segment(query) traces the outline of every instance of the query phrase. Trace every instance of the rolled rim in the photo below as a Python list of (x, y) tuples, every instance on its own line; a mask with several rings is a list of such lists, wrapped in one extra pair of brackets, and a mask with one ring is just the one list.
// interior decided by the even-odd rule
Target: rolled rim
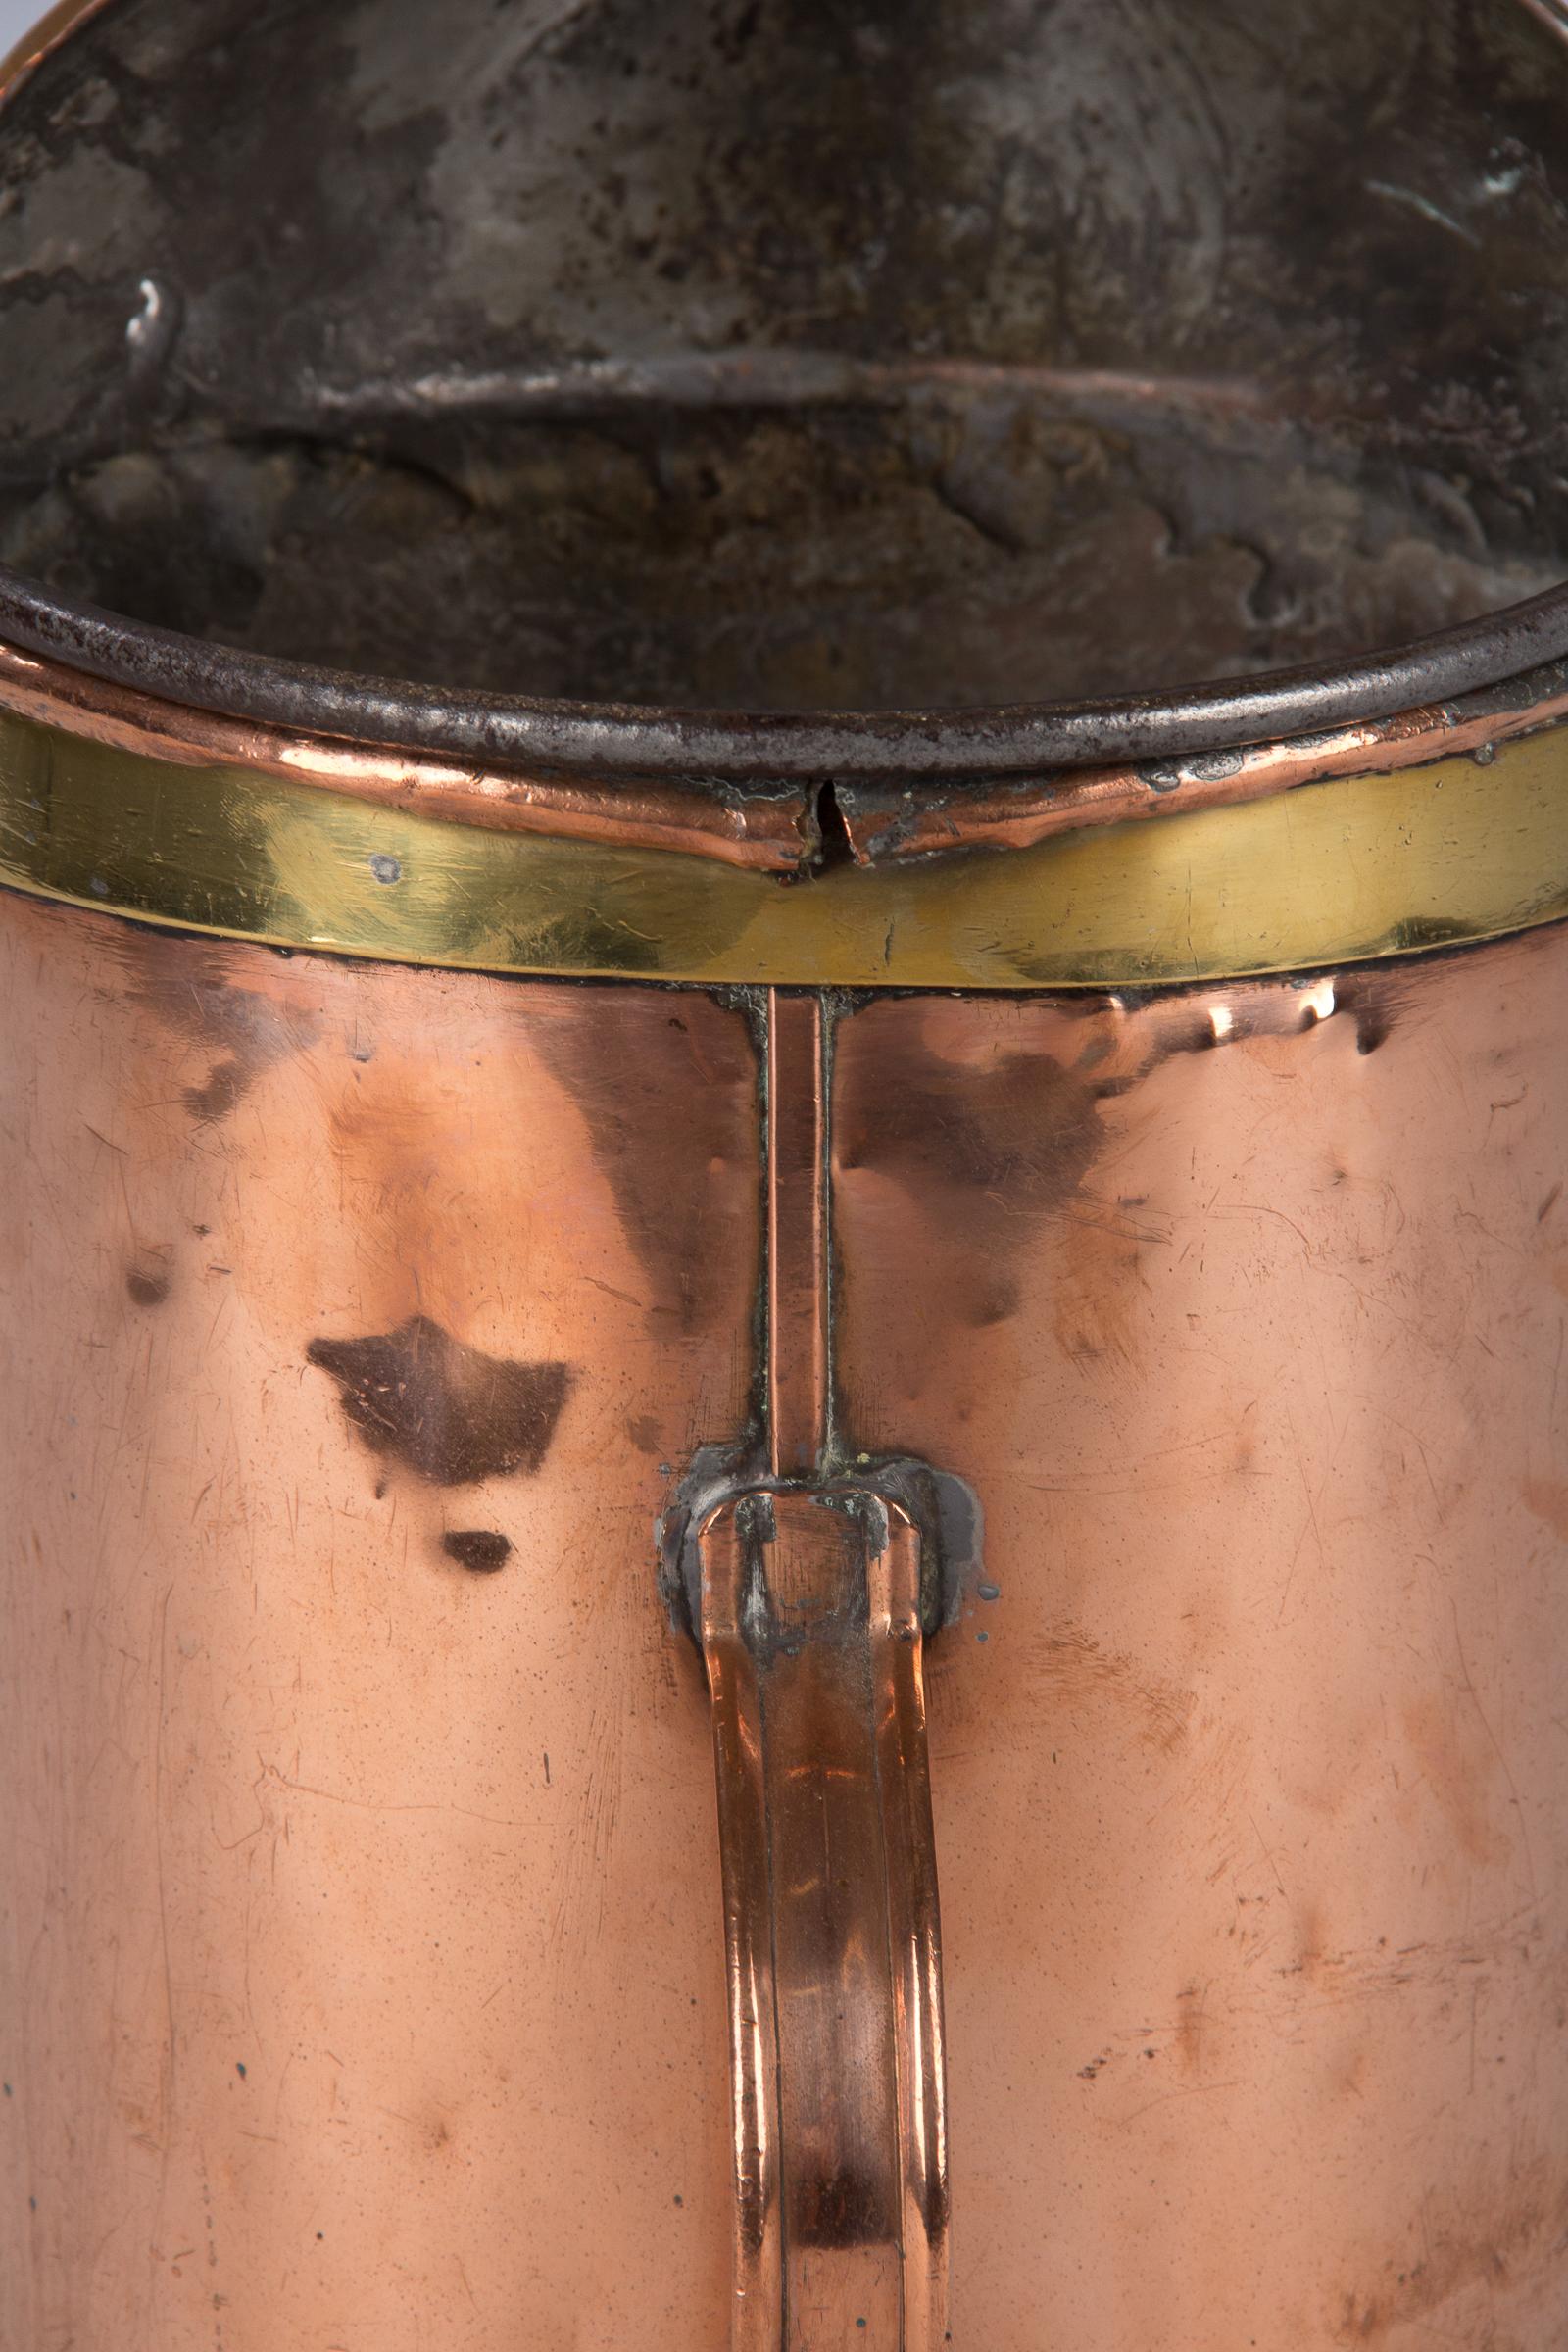
[(1392, 716), (1511, 679), (1568, 656), (1568, 584), (1446, 631), (1324, 668), (1309, 666), (1159, 694), (939, 710), (757, 713), (538, 700), (390, 681), (265, 657), (135, 621), (55, 594), (0, 565), (0, 637), (89, 675), (217, 713), (341, 738), (573, 775), (662, 777), (749, 786), (818, 779), (974, 782), (1121, 760), (1140, 762), (1227, 750)]

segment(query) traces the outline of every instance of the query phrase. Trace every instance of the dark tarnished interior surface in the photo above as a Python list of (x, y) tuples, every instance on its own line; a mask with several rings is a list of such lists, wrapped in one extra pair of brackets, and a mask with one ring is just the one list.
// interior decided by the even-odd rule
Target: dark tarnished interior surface
[(1107, 695), (1324, 662), (1489, 612), (1555, 582), (1568, 548), (1568, 55), (1521, 0), (884, 0), (567, 1), (115, 0), (23, 84), (4, 117), (0, 231), (0, 561), (67, 595), (236, 648), (461, 689), (716, 709), (866, 710)]

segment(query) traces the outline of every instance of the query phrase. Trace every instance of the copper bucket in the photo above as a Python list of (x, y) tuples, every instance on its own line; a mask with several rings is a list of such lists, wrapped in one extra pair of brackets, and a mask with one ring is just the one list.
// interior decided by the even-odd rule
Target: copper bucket
[(1554, 10), (1502, 0), (904, 4), (112, 0), (56, 22), (12, 68), (0, 130), (0, 952), (4, 964), (5, 1979), (0, 2341), (8, 2352), (1559, 2352), (1568, 2335), (1568, 1079), (1560, 1039), (1568, 964), (1567, 66)]

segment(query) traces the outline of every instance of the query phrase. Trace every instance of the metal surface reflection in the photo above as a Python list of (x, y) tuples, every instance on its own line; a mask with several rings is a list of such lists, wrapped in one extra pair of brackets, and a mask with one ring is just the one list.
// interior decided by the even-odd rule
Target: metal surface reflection
[(1264, 2352), (1492, 2341), (1553, 2352), (1568, 2321), (1564, 2235), (1568, 2056), (1558, 2025), (1568, 1944), (1568, 1801), (1560, 1704), (1568, 1661), (1568, 1455), (1562, 1400), (1568, 1099), (1560, 1029), (1568, 937), (1562, 928), (1480, 952), (1313, 978), (1125, 999), (874, 998), (835, 1032), (836, 1362), (842, 1408), (862, 1446), (940, 1457), (983, 1497), (986, 1553), (926, 1658), (954, 2139), (954, 2342), (997, 2352), (1257, 2345)]
[(760, 1230), (758, 1068), (746, 1015), (702, 994), (506, 984), (177, 938), (0, 894), (0, 1185), (19, 1210), (0, 1249), (0, 1520), (8, 1586), (0, 1740), (5, 1893), (0, 2343), (199, 2352), (276, 2352), (304, 2344), (555, 2351), (590, 2335), (658, 2352), (718, 2352), (728, 2334), (730, 2237), (725, 2009), (707, 1701), (697, 1652), (667, 1622), (649, 1560), (666, 1464), (748, 1416)]
[[(943, 2341), (947, 2050), (954, 2101), (953, 2340), (1008, 2352), (1242, 2341), (1296, 2352), (1431, 2331), (1555, 2352), (1563, 2320), (1561, 1993), (1568, 1820), (1560, 1736), (1568, 1475), (1559, 1399), (1568, 1119), (1559, 1031), (1568, 936), (1560, 927), (1462, 955), (1155, 996), (785, 998), (768, 1007), (687, 990), (510, 983), (174, 937), (5, 897), (5, 1182), (28, 1219), (7, 1261), (5, 1524), (16, 1531), (4, 1739), (17, 1951), (4, 2323), (22, 2345), (53, 2326), (148, 2352), (273, 2352), (355, 2322), (397, 2352), (461, 2304), (475, 2352), (601, 2334), (673, 2352), (729, 2344), (738, 2229), (744, 2344), (832, 2311), (858, 2341)], [(646, 1532), (689, 1461), (716, 1450), (703, 1506), (709, 1585), (651, 1574)], [(967, 1480), (987, 1513), (985, 1561), (949, 1535), (914, 1461)], [(711, 1868), (715, 1739), (727, 1889)], [(683, 1589), (709, 1655), (670, 1623)], [(942, 1857), (944, 2017), (931, 1853)]]
[(933, 2352), (946, 2338), (949, 2228), (939, 1912), (927, 1758), (922, 1657), (941, 1551), (890, 1489), (908, 1488), (911, 1470), (851, 1456), (835, 1412), (831, 1304), (830, 1007), (819, 995), (768, 991), (762, 1002), (766, 1212), (762, 1460), (699, 1513), (692, 1616), (705, 1657), (712, 1706), (729, 1984), (736, 2219), (734, 2352), (798, 2352), (858, 2337), (885, 2352)]

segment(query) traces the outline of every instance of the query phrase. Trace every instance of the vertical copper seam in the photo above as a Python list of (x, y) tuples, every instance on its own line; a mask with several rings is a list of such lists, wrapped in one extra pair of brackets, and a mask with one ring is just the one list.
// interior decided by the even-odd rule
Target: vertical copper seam
[(769, 1467), (774, 1478), (808, 1476), (818, 1468), (828, 1444), (830, 1365), (827, 1268), (828, 1253), (827, 1131), (824, 1020), (820, 995), (768, 989), (766, 1022), (767, 1310), (767, 1405)]

